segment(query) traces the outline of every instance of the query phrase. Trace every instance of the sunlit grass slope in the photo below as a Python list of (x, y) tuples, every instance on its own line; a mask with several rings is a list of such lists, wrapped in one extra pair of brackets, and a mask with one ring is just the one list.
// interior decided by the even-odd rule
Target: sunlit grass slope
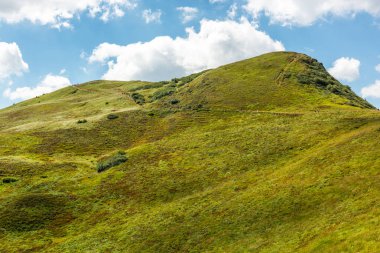
[[(301, 54), (283, 52), (268, 54), (186, 77), (156, 83), (96, 81), (63, 89), (10, 107), (0, 112), (0, 252), (377, 252), (380, 247), (380, 160), (378, 156), (380, 148), (380, 113), (346, 87), (330, 76), (319, 62)], [(100, 174), (98, 163), (103, 165)]]

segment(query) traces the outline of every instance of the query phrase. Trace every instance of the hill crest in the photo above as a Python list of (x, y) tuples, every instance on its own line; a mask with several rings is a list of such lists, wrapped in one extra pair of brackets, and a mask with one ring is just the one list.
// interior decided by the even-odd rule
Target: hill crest
[(174, 78), (168, 81), (155, 82), (133, 81), (126, 82), (120, 81), (94, 81), (65, 88), (15, 105), (0, 111), (0, 129), (22, 130), (41, 127), (45, 128), (74, 127), (77, 121), (85, 118), (96, 122), (108, 114), (134, 110), (196, 110), (200, 109), (215, 110), (239, 110), (295, 112), (336, 108), (362, 108), (373, 109), (374, 107), (358, 96), (347, 86), (343, 85), (330, 75), (320, 62), (306, 55), (290, 52), (274, 52), (230, 64), (181, 78)]

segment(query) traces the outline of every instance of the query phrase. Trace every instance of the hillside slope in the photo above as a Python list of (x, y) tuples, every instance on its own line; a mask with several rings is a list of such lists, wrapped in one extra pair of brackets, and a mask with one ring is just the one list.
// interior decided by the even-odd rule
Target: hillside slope
[(276, 52), (224, 66), (215, 70), (207, 72), (200, 78), (178, 92), (178, 96), (183, 104), (191, 104), (198, 103), (210, 108), (264, 110), (293, 110), (297, 111), (333, 107), (341, 107), (354, 106), (362, 108), (373, 108), (370, 104), (352, 92), (349, 87), (341, 84), (328, 73), (321, 63), (305, 55), (288, 52)]
[(378, 111), (328, 74), (320, 63), (305, 55), (286, 52), (268, 54), (186, 77), (156, 83), (97, 81), (70, 87), (0, 110), (0, 252), (376, 252), (380, 247), (380, 184), (380, 161), (379, 157), (380, 115)]

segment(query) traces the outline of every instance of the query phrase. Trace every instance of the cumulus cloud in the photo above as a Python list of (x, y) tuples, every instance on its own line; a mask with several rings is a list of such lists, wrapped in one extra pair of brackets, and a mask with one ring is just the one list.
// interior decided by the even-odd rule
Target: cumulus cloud
[(118, 80), (148, 80), (152, 81), (165, 80), (177, 76), (182, 76), (207, 69), (216, 67), (239, 60), (259, 55), (267, 52), (284, 50), (282, 43), (274, 40), (264, 32), (257, 30), (257, 27), (248, 22), (245, 18), (238, 22), (230, 20), (222, 21), (201, 20), (199, 33), (192, 28), (187, 28), (187, 37), (182, 37), (172, 38), (167, 36), (157, 37), (151, 41), (143, 43), (141, 42), (123, 46), (107, 43), (103, 43), (93, 50), (92, 54), (89, 59), (89, 63), (100, 62), (108, 65), (108, 70), (103, 77), (105, 79)]
[(311, 25), (319, 19), (323, 19), (329, 16), (334, 16), (347, 17), (353, 16), (358, 13), (368, 13), (374, 16), (380, 16), (380, 7), (379, 0), (320, 0), (316, 1), (310, 0), (248, 0), (248, 2), (245, 6), (245, 9), (255, 17), (257, 17), (263, 13), (264, 15), (269, 17), (272, 23), (278, 23), (284, 25), (288, 25), (307, 26)]
[(15, 43), (10, 43), (0, 42), (0, 80), (3, 79), (7, 78), (13, 75), (19, 75), (26, 71), (29, 69), (28, 64), (24, 62), (21, 52), (17, 44)]
[(216, 3), (222, 3), (226, 1), (227, 0), (209, 0), (209, 2), (213, 4)]
[(93, 17), (98, 17), (105, 22), (114, 17), (120, 17), (124, 15), (124, 11), (128, 9), (132, 9), (136, 7), (134, 0), (53, 0), (55, 1), (47, 0), (32, 1), (18, 0), (0, 0), (0, 21), (8, 23), (18, 23), (24, 21), (45, 25), (50, 25), (57, 28), (64, 27), (71, 27), (70, 20), (76, 16), (83, 12), (88, 12)]
[(380, 64), (378, 64), (375, 68), (376, 71), (380, 73)]
[(362, 88), (361, 93), (364, 98), (370, 98), (368, 97), (375, 98), (380, 98), (380, 80), (376, 80), (375, 83), (366, 87)]
[(196, 17), (198, 13), (198, 9), (193, 7), (178, 7), (177, 10), (181, 12), (181, 15), (182, 23), (186, 23), (191, 21), (196, 18)]
[(338, 59), (333, 63), (333, 67), (329, 69), (328, 70), (331, 75), (340, 80), (351, 82), (356, 80), (359, 78), (360, 74), (360, 61), (353, 58), (343, 57)]
[(45, 94), (52, 92), (65, 87), (71, 85), (71, 83), (69, 79), (65, 77), (49, 74), (45, 76), (45, 77), (37, 86), (33, 87), (24, 87), (16, 88), (14, 91), (9, 88), (6, 89), (3, 94), (6, 98), (7, 97), (12, 100), (22, 99), (23, 100), (28, 99)]
[(89, 57), (89, 61), (90, 63), (99, 62), (103, 62), (108, 59), (118, 57), (123, 51), (125, 47), (119, 45), (106, 43), (102, 43), (93, 51), (91, 56)]
[(147, 9), (143, 11), (142, 16), (146, 23), (148, 24), (154, 22), (158, 23), (161, 22), (161, 18), (162, 12), (161, 10), (153, 11), (151, 9)]

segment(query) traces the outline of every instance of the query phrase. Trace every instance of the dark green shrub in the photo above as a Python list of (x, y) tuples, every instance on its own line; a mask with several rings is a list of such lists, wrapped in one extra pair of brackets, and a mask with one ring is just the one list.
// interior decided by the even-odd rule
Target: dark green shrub
[(18, 181), (18, 179), (14, 178), (3, 178), (2, 181), (4, 184), (8, 184), (13, 183)]
[(305, 84), (311, 84), (313, 83), (313, 79), (308, 75), (303, 74), (299, 74), (298, 76), (297, 74), (297, 78), (300, 83)]
[(77, 93), (78, 89), (76, 89), (72, 91), (71, 90), (70, 94), (74, 94)]
[(175, 89), (173, 88), (164, 88), (159, 90), (154, 93), (153, 92), (152, 99), (154, 101), (160, 99), (166, 96), (172, 95), (175, 91)]
[(119, 118), (119, 116), (114, 114), (109, 114), (107, 117), (107, 119), (112, 120)]
[(328, 84), (328, 83), (325, 79), (317, 77), (315, 80), (315, 83), (318, 85), (323, 86), (327, 86)]
[(171, 103), (169, 104), (175, 105), (181, 102), (177, 99), (174, 99), (169, 101)]
[(141, 105), (145, 103), (145, 99), (143, 95), (139, 93), (133, 93), (132, 92), (131, 97), (137, 104)]
[(194, 110), (199, 110), (203, 109), (204, 106), (201, 104), (196, 105), (193, 109)]
[(98, 173), (100, 173), (111, 168), (126, 162), (128, 159), (125, 152), (124, 151), (120, 151), (115, 154), (115, 155), (108, 158), (99, 162), (98, 161), (97, 168)]
[(84, 124), (88, 122), (86, 119), (81, 119), (83, 120), (78, 120), (77, 123), (80, 124)]

